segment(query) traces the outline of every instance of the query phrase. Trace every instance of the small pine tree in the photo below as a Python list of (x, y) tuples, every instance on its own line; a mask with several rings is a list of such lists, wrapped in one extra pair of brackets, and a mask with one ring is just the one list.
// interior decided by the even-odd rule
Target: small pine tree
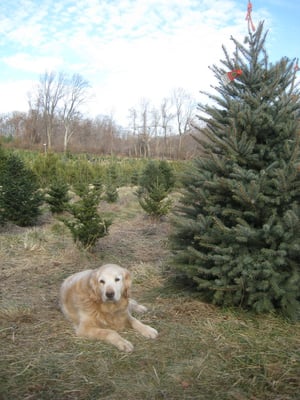
[(134, 186), (138, 185), (140, 177), (139, 176), (139, 171), (135, 170), (136, 171), (133, 171), (130, 181), (130, 183)]
[(107, 180), (108, 182), (116, 187), (117, 187), (118, 177), (117, 166), (115, 162), (112, 162), (108, 168), (107, 173)]
[(139, 196), (139, 204), (148, 215), (154, 220), (156, 220), (167, 214), (169, 212), (172, 205), (172, 201), (167, 198), (168, 194), (163, 185), (156, 182), (152, 186), (148, 188), (147, 192), (145, 192)]
[(105, 200), (109, 203), (114, 203), (118, 200), (119, 196), (118, 191), (115, 185), (111, 184), (108, 184), (105, 191)]
[(107, 173), (107, 177), (106, 182), (107, 180), (105, 191), (105, 200), (110, 203), (113, 203), (117, 201), (119, 197), (118, 190), (117, 191), (118, 185), (118, 175), (117, 170), (116, 163), (112, 163), (109, 167)]
[(140, 185), (137, 191), (137, 195), (139, 199), (139, 203), (145, 212), (153, 219), (158, 219), (169, 212), (172, 204), (171, 200), (166, 197), (174, 186), (175, 182), (175, 178), (172, 169), (166, 161), (154, 162), (156, 161), (149, 161), (141, 175), (140, 180)]
[(39, 189), (37, 178), (35, 174), (31, 170), (27, 169), (21, 159), (14, 154), (8, 156), (4, 164), (1, 169), (0, 182), (0, 208), (3, 220), (12, 222), (20, 226), (29, 226), (35, 224), (40, 213), (40, 207), (43, 201), (43, 196)]
[(49, 189), (45, 198), (46, 202), (48, 203), (50, 207), (50, 211), (54, 214), (59, 214), (67, 210), (69, 201), (70, 201), (70, 197), (68, 193), (69, 188), (68, 184), (62, 181), (56, 181), (50, 185)]
[(100, 199), (100, 193), (96, 190), (90, 189), (86, 189), (86, 192), (81, 194), (81, 199), (75, 203), (68, 206), (68, 210), (71, 215), (71, 218), (60, 218), (70, 230), (74, 240), (77, 245), (81, 245), (86, 249), (94, 247), (98, 239), (107, 235), (109, 226), (111, 225), (111, 221), (102, 217), (99, 213), (97, 209)]
[[(270, 65), (264, 48), (266, 36), (261, 22), (255, 33), (250, 32), (243, 45), (232, 38), (236, 48), (233, 59), (224, 48), (225, 58), (222, 62), (224, 69), (213, 65), (212, 69), (220, 85), (215, 88), (217, 95), (209, 95), (215, 105), (200, 105), (201, 115), (199, 119), (205, 122), (207, 128), (201, 131), (206, 137), (204, 141), (198, 140), (206, 154), (195, 160), (192, 168), (186, 173), (183, 181), (184, 193), (174, 223), (174, 233), (171, 238), (174, 254), (173, 263), (176, 277), (193, 286), (215, 304), (242, 306), (260, 312), (279, 310), (289, 316), (296, 316), (299, 311), (300, 261), (300, 229), (299, 130), (299, 91), (294, 84), (296, 71), (293, 61), (284, 58), (274, 65)], [(226, 72), (242, 68), (242, 75), (228, 85), (222, 78)]]
[(151, 160), (146, 165), (144, 169), (141, 174), (139, 181), (139, 185), (142, 190), (151, 190), (153, 183), (160, 185), (164, 188), (165, 191), (169, 192), (174, 188), (175, 182), (175, 177), (172, 169), (169, 163), (164, 160), (158, 162)]
[(171, 191), (174, 187), (176, 182), (175, 175), (172, 168), (169, 163), (165, 160), (160, 160), (158, 166), (159, 174), (162, 178), (162, 182), (164, 186), (167, 191)]
[(68, 194), (68, 191), (69, 187), (65, 182), (61, 181), (57, 181), (52, 184), (47, 192), (47, 194), (45, 198), (46, 202), (49, 204), (51, 212), (57, 214), (61, 213), (67, 210), (70, 197)]

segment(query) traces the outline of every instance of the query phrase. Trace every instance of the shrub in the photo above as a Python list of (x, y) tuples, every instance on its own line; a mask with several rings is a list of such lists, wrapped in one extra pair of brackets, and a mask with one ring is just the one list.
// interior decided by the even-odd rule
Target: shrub
[(118, 193), (117, 189), (118, 185), (118, 175), (116, 166), (115, 162), (109, 166), (107, 173), (107, 181), (105, 193), (105, 200), (110, 203), (115, 203), (118, 199)]
[(62, 163), (58, 154), (50, 153), (45, 154), (40, 154), (36, 155), (30, 163), (32, 171), (35, 173), (39, 180), (40, 185), (44, 188), (48, 186), (53, 183), (59, 176), (60, 172), (63, 168)]
[(117, 188), (116, 187), (114, 184), (108, 184), (106, 188), (105, 195), (105, 200), (110, 203), (113, 203), (117, 201), (119, 197)]
[(139, 203), (145, 212), (153, 219), (158, 219), (169, 212), (172, 202), (167, 197), (169, 193), (174, 186), (175, 182), (175, 178), (172, 169), (166, 161), (162, 161), (158, 162), (154, 161), (149, 161), (140, 177), (140, 185), (137, 191), (137, 195), (139, 199)]
[(81, 199), (73, 204), (69, 204), (68, 209), (71, 216), (70, 218), (60, 218), (70, 230), (74, 241), (77, 245), (81, 245), (86, 249), (94, 247), (98, 239), (108, 234), (108, 229), (111, 224), (110, 220), (103, 217), (99, 214), (97, 209), (100, 199), (100, 193), (96, 190), (87, 188), (85, 192), (81, 194)]
[(167, 161), (162, 160), (158, 162), (150, 160), (147, 164), (142, 172), (139, 180), (139, 184), (142, 189), (147, 191), (151, 191), (153, 184), (163, 187), (166, 192), (170, 191), (174, 188), (175, 182), (175, 177), (172, 168)]
[(47, 192), (47, 195), (45, 199), (48, 204), (49, 204), (51, 212), (54, 213), (61, 213), (67, 209), (70, 198), (68, 194), (68, 186), (65, 182), (61, 181), (57, 181), (52, 184)]
[(20, 226), (25, 226), (34, 225), (40, 213), (40, 207), (44, 198), (39, 188), (39, 187), (36, 175), (30, 170), (25, 167), (24, 164), (18, 156), (14, 155), (9, 155), (1, 169), (0, 180), (0, 184), (1, 188), (0, 193), (0, 210), (3, 221), (10, 221)]
[(166, 190), (164, 189), (163, 185), (156, 182), (145, 192), (139, 196), (139, 204), (148, 215), (153, 219), (158, 219), (165, 215), (169, 212), (172, 205), (172, 201), (167, 198), (168, 194)]

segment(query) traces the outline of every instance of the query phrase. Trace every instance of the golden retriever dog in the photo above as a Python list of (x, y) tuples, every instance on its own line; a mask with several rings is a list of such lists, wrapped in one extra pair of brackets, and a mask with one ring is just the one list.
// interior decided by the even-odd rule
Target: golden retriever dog
[(106, 264), (95, 270), (87, 270), (73, 274), (64, 281), (61, 287), (60, 294), (60, 300), (61, 308), (65, 316), (73, 323), (77, 336), (103, 340), (117, 347), (120, 351), (131, 352), (134, 346), (128, 341), (121, 337), (117, 331), (130, 327), (137, 331), (145, 337), (153, 339), (157, 337), (158, 333), (154, 328), (144, 324), (131, 315), (131, 311), (142, 312), (146, 311), (146, 307), (129, 298), (129, 292), (131, 285), (131, 279), (129, 271), (126, 269), (114, 264)]

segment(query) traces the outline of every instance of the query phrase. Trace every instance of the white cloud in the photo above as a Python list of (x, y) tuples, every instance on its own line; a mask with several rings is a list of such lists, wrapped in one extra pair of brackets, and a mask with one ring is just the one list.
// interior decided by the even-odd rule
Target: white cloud
[(52, 57), (32, 56), (28, 54), (24, 53), (18, 53), (9, 57), (5, 57), (2, 59), (4, 63), (12, 68), (24, 71), (31, 72), (38, 74), (41, 74), (46, 71), (50, 71), (58, 69), (62, 64), (62, 60), (56, 57)]
[[(197, 97), (200, 90), (208, 90), (213, 78), (208, 66), (218, 62), (222, 55), (221, 45), (230, 45), (230, 36), (241, 37), (248, 33), (245, 19), (246, 5), (242, 8), (233, 0), (140, 0), (118, 0), (112, 1), (82, 0), (54, 3), (50, 0), (19, 0), (20, 6), (15, 10), (7, 5), (0, 5), (0, 29), (10, 45), (10, 53), (1, 60), (14, 71), (14, 79), (22, 79), (22, 71), (32, 72), (38, 75), (47, 70), (61, 70), (79, 73), (91, 83), (95, 93), (94, 100), (90, 107), (91, 112), (98, 113), (115, 111), (123, 120), (129, 108), (136, 105), (143, 96), (157, 102), (164, 97), (168, 96), (174, 87), (182, 87)], [(11, 19), (1, 17), (10, 12)], [(8, 83), (1, 89), (10, 91)]]
[(1, 92), (0, 101), (0, 113), (7, 113), (12, 111), (16, 111), (27, 112), (28, 110), (28, 95), (34, 86), (34, 82), (29, 80), (19, 80), (17, 81), (8, 81), (4, 83), (0, 81), (0, 94)]

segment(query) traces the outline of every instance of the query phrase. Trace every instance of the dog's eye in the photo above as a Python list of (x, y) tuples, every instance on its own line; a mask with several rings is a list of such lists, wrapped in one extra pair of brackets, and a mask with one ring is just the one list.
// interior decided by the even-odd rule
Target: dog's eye
[(101, 284), (105, 284), (105, 282), (102, 278), (100, 281)]
[(117, 276), (115, 279), (115, 282), (119, 282), (120, 280), (119, 276), (118, 278)]

